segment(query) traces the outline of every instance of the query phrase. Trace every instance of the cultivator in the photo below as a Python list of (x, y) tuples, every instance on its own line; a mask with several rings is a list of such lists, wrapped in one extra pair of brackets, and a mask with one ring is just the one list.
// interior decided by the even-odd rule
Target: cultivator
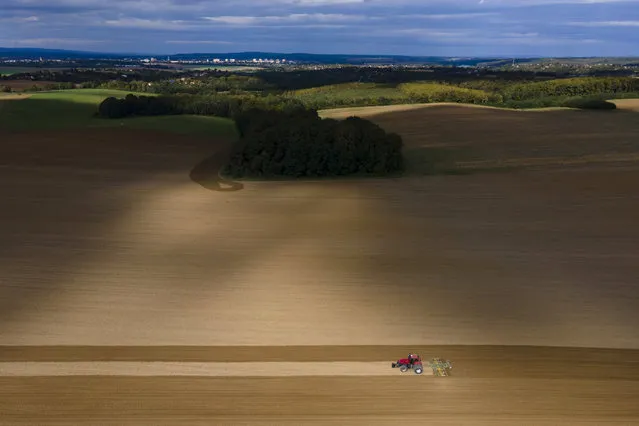
[(449, 376), (452, 368), (451, 362), (447, 360), (443, 360), (439, 358), (433, 358), (429, 364), (432, 369), (435, 376)]

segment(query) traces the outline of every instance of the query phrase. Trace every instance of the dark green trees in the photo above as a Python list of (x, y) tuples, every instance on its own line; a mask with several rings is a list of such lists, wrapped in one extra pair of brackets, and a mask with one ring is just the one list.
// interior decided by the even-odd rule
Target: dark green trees
[(311, 110), (303, 110), (288, 112), (261, 110), (253, 109), (236, 116), (236, 124), (241, 137), (224, 172), (236, 178), (245, 177), (275, 177), (279, 176), (310, 177), (343, 176), (357, 174), (371, 174), (380, 175), (397, 172), (403, 170), (402, 139), (397, 134), (388, 134), (381, 128), (370, 121), (355, 117), (341, 121), (320, 119), (316, 112)]
[(107, 98), (98, 106), (98, 115), (105, 118), (121, 118), (129, 116), (146, 116), (165, 115), (181, 113), (176, 102), (168, 97), (137, 96), (130, 94), (123, 99), (112, 97)]

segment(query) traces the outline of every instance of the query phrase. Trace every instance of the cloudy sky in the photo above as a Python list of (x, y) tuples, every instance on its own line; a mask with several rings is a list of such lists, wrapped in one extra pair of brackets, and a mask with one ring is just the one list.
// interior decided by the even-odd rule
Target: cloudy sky
[(0, 0), (0, 47), (40, 47), (115, 52), (168, 54), (172, 53), (250, 51), (372, 54), (444, 55), (449, 56), (529, 55), (534, 56), (604, 56), (639, 55), (639, 0)]

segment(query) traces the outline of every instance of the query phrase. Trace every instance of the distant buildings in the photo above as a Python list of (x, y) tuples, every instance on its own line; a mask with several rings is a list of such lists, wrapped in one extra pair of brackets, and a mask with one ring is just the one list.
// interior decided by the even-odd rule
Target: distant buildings
[(245, 59), (245, 60), (233, 58), (218, 58), (196, 59), (186, 59), (178, 60), (174, 59), (172, 60), (168, 58), (166, 61), (160, 61), (156, 58), (152, 57), (150, 58), (145, 58), (140, 60), (141, 63), (149, 65), (151, 64), (158, 65), (164, 63), (168, 63), (176, 65), (182, 64), (183, 65), (205, 65), (209, 64), (224, 65), (291, 65), (295, 63), (294, 61), (290, 61), (282, 58), (273, 59), (257, 58)]

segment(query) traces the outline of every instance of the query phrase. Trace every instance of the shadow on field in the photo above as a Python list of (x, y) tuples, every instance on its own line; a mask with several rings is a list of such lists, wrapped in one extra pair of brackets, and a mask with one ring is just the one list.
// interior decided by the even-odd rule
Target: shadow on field
[(228, 180), (221, 177), (220, 174), (222, 168), (228, 159), (230, 151), (228, 147), (223, 147), (211, 156), (205, 159), (199, 163), (191, 170), (190, 175), (191, 180), (203, 187), (209, 190), (219, 192), (232, 192), (244, 189), (244, 184)]
[(99, 101), (95, 100), (95, 104), (90, 101), (84, 102), (73, 102), (66, 100), (29, 97), (18, 99), (10, 99), (0, 100), (0, 127), (3, 131), (16, 132), (39, 130), (58, 130), (82, 127), (97, 123), (105, 126), (104, 122), (97, 121), (94, 116)]
[[(89, 288), (102, 285), (99, 277), (90, 271), (100, 266), (101, 260), (127, 268), (136, 251), (116, 230), (132, 221), (141, 227), (148, 226), (149, 211), (138, 212), (137, 208), (153, 202), (172, 203), (167, 199), (181, 194), (180, 185), (193, 186), (185, 172), (211, 147), (211, 140), (139, 130), (114, 128), (84, 129), (56, 131), (4, 132), (0, 132), (0, 198), (12, 207), (0, 211), (0, 337), (6, 325), (24, 313), (28, 316), (47, 316), (47, 310), (37, 306), (68, 291), (75, 280), (80, 280)], [(226, 184), (221, 179), (217, 185)]]
[[(435, 331), (441, 339), (451, 329), (458, 338), (460, 328), (471, 341), (497, 341), (529, 335), (541, 339), (541, 332), (555, 329), (569, 337), (578, 334), (570, 327), (596, 315), (578, 307), (613, 304), (605, 292), (616, 282), (633, 291), (624, 304), (601, 312), (610, 333), (618, 323), (612, 314), (632, 312), (636, 276), (635, 175), (617, 174), (604, 183), (600, 177), (573, 177), (569, 184), (557, 185), (556, 177), (491, 179), (448, 178), (307, 183), (271, 183), (265, 196), (251, 188), (240, 196), (214, 197), (194, 188), (191, 181), (213, 191), (238, 191), (242, 184), (221, 179), (218, 172), (227, 159), (229, 144), (200, 162), (211, 151), (211, 140), (110, 129), (96, 131), (44, 132), (1, 139), (0, 197), (10, 208), (0, 209), (0, 335), (11, 341), (34, 340), (33, 323), (47, 340), (47, 329), (57, 331), (61, 311), (87, 318), (86, 311), (95, 310), (95, 323), (77, 325), (74, 336), (52, 335), (54, 339), (81, 341), (98, 329), (105, 340), (142, 335), (130, 330), (132, 317), (166, 334), (159, 343), (184, 334), (187, 312), (195, 318), (202, 303), (219, 295), (238, 302), (244, 282), (258, 281), (262, 286), (293, 275), (277, 262), (293, 253), (332, 274), (329, 288), (318, 290), (320, 277), (290, 286), (303, 295), (315, 291), (324, 296), (307, 310), (312, 315), (333, 304), (353, 333), (362, 330), (351, 325), (384, 316), (400, 330), (408, 317), (414, 323), (445, 326)], [(497, 128), (480, 148), (508, 154), (529, 146), (513, 146), (511, 137)], [(461, 126), (454, 121), (440, 131), (441, 140), (450, 140)], [(433, 328), (425, 328), (411, 337), (423, 341), (433, 340)], [(432, 150), (421, 152), (446, 163), (450, 151), (440, 151), (440, 158)], [(245, 321), (240, 306), (228, 323)], [(415, 130), (413, 149), (420, 150), (419, 135)], [(465, 141), (465, 134), (458, 134), (456, 148)], [(626, 325), (637, 317), (620, 315)], [(575, 337), (573, 343), (586, 341), (586, 334)], [(86, 300), (86, 306), (73, 306), (74, 300)], [(301, 319), (311, 326), (311, 315)], [(282, 312), (281, 322), (291, 321)], [(635, 136), (629, 129), (622, 137)]]

